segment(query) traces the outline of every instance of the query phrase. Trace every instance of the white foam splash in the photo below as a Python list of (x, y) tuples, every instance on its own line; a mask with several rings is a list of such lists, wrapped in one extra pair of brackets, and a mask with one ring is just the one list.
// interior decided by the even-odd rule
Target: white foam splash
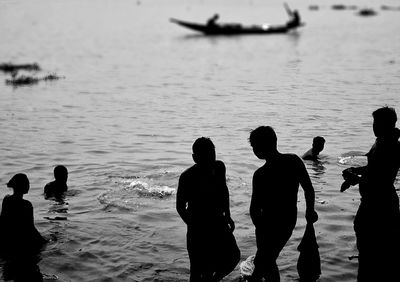
[(250, 277), (252, 274), (254, 270), (254, 261), (255, 255), (250, 255), (246, 260), (241, 262), (239, 266), (241, 275), (244, 277)]
[(139, 180), (135, 180), (130, 183), (129, 187), (135, 189), (139, 196), (146, 197), (153, 197), (164, 198), (164, 197), (172, 195), (175, 191), (175, 189), (167, 186), (151, 185), (145, 182)]

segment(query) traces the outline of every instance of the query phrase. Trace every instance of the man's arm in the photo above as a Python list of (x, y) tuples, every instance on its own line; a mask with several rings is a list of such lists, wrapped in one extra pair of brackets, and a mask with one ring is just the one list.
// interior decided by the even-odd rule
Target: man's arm
[(301, 160), (302, 159), (298, 159), (298, 166), (300, 178), (299, 180), (302, 187), (304, 191), (304, 193), (306, 204), (306, 219), (308, 223), (313, 223), (317, 221), (318, 219), (318, 215), (315, 210), (314, 206), (315, 200), (315, 194), (313, 186), (308, 173), (304, 164)]
[(252, 195), (250, 207), (250, 216), (254, 225), (257, 227), (260, 221), (262, 212), (260, 204), (260, 201), (258, 193), (259, 188), (259, 184), (255, 173), (253, 176), (252, 187), (253, 185), (252, 191)]
[(232, 232), (234, 231), (235, 227), (234, 221), (232, 220), (230, 212), (229, 190), (226, 183), (226, 168), (223, 162), (219, 161), (218, 163), (220, 163), (220, 167), (218, 170), (221, 175), (222, 184), (223, 194), (223, 209), (224, 215)]
[(188, 225), (190, 220), (189, 215), (187, 211), (187, 205), (188, 201), (186, 193), (187, 194), (186, 189), (187, 191), (186, 182), (183, 175), (180, 176), (177, 192), (176, 203), (176, 208), (178, 213), (184, 222)]

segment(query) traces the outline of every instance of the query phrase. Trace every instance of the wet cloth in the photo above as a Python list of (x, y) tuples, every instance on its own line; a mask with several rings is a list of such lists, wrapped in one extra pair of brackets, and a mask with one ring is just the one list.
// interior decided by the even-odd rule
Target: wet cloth
[(297, 268), (299, 275), (301, 281), (307, 282), (316, 281), (319, 277), (321, 273), (321, 267), (319, 251), (318, 249), (319, 247), (316, 240), (315, 231), (313, 225), (308, 223), (305, 230), (302, 240), (297, 249), (300, 253), (299, 258), (297, 264)]

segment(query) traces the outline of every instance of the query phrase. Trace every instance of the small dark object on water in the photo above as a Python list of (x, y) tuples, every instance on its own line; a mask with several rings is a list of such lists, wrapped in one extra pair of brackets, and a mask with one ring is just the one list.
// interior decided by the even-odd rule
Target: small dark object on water
[(313, 11), (319, 10), (319, 6), (317, 5), (309, 5), (309, 10), (315, 10)]
[(335, 4), (330, 7), (334, 10), (353, 10), (357, 9), (357, 6), (353, 5), (349, 5), (349, 6), (342, 4)]
[(39, 71), (41, 70), (40, 66), (36, 63), (30, 64), (17, 64), (7, 63), (4, 63), (0, 64), (0, 71), (2, 71), (8, 73), (12, 73), (16, 72), (20, 70), (31, 71)]
[(395, 6), (381, 5), (381, 10), (387, 10), (396, 11), (400, 11), (400, 6)]
[(372, 16), (377, 15), (377, 12), (371, 8), (363, 8), (365, 9), (360, 9), (357, 13), (357, 15), (362, 16)]
[(36, 84), (39, 82), (39, 78), (28, 76), (22, 75), (18, 77), (14, 76), (10, 79), (7, 79), (5, 83), (11, 85), (16, 86), (31, 85)]
[(44, 217), (44, 219), (51, 220), (67, 220), (67, 217), (61, 217), (57, 216), (52, 218), (50, 217)]
[(11, 79), (6, 79), (6, 84), (11, 85), (16, 87), (21, 86), (33, 85), (38, 83), (40, 81), (46, 81), (57, 80), (63, 78), (55, 74), (50, 74), (40, 78), (32, 76), (21, 75), (19, 76), (18, 77), (16, 73), (13, 73)]
[(57, 75), (54, 73), (52, 74), (50, 74), (42, 78), (42, 80), (46, 81), (49, 80), (57, 80), (62, 78), (64, 78)]

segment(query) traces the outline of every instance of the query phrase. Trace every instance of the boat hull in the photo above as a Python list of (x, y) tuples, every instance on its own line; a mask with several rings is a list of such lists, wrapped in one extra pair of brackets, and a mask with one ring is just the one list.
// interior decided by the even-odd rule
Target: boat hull
[(292, 27), (285, 25), (266, 26), (260, 25), (244, 26), (240, 24), (228, 24), (208, 25), (190, 22), (180, 20), (172, 18), (171, 17), (170, 21), (181, 26), (195, 31), (200, 32), (206, 35), (234, 35), (257, 34), (273, 34), (286, 33), (291, 30), (298, 27)]

